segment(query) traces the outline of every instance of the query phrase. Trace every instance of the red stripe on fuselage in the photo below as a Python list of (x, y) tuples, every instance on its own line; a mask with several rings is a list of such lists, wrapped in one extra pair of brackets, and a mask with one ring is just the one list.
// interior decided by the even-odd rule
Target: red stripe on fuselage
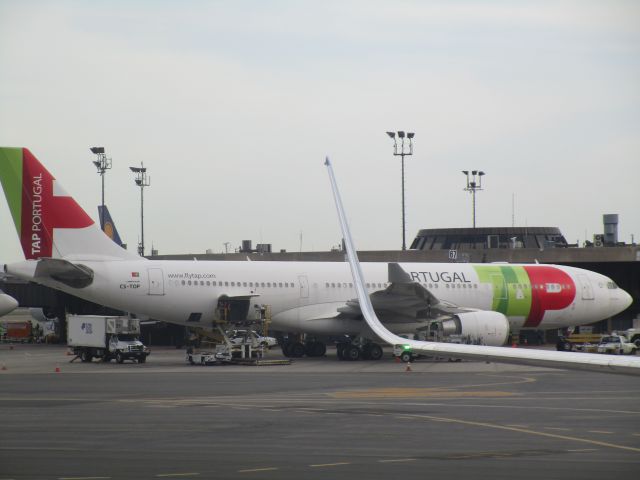
[[(572, 278), (565, 272), (555, 267), (547, 266), (523, 266), (528, 275), (531, 283), (531, 294), (532, 299), (530, 312), (523, 326), (531, 328), (538, 327), (542, 321), (546, 311), (553, 310), (561, 310), (569, 306), (574, 301), (576, 293), (576, 287)], [(547, 284), (553, 284), (560, 285), (560, 291), (547, 291)]]

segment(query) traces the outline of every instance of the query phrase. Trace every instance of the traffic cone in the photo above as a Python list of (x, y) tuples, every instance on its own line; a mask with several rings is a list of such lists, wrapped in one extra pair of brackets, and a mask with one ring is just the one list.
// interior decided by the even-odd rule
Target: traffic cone
[(514, 341), (512, 344), (512, 348), (517, 348), (517, 343)]
[(61, 368), (58, 366), (56, 366), (55, 369), (55, 373), (59, 373), (61, 372)]
[(405, 371), (407, 372), (411, 372), (412, 371), (411, 368), (411, 363), (409, 362), (408, 361), (406, 367)]
[(397, 356), (393, 357), (395, 358), (395, 362), (398, 363), (400, 363), (400, 358)]

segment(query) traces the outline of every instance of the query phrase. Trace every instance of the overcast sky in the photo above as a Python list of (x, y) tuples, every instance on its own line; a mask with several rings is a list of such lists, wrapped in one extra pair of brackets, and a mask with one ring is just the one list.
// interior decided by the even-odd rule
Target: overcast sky
[[(558, 226), (571, 243), (602, 232), (602, 213), (619, 213), (621, 242), (640, 238), (640, 3), (633, 1), (236, 1), (0, 1), (0, 145), (28, 147), (94, 219), (100, 202), (100, 180), (92, 163), (91, 146), (104, 146), (114, 162), (106, 177), (106, 200), (124, 241), (134, 248), (139, 239), (139, 190), (128, 167), (144, 161), (152, 181), (145, 193), (145, 243), (163, 253), (220, 252), (227, 241), (236, 248), (245, 238), (293, 251), (327, 250), (341, 239), (323, 158), (330, 155), (359, 250), (396, 249), (401, 247), (400, 158), (394, 156), (387, 130), (415, 131), (414, 156), (406, 158), (407, 239), (409, 244), (420, 228), (471, 227), (471, 202), (461, 170), (485, 170), (485, 190), (478, 193), (477, 226), (511, 226), (515, 195), (515, 226)], [(0, 262), (23, 258), (4, 198), (0, 205)]]

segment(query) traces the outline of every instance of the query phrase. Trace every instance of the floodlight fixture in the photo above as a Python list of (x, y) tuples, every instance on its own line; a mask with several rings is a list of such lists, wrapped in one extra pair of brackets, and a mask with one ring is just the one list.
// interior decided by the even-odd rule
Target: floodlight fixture
[(138, 252), (140, 256), (144, 256), (144, 188), (150, 185), (150, 178), (148, 178), (146, 174), (147, 170), (141, 161), (141, 167), (129, 167), (132, 172), (136, 174), (134, 181), (137, 186), (140, 187), (141, 213), (141, 238), (140, 242), (138, 246)]
[(476, 192), (483, 190), (482, 185), (482, 178), (485, 174), (485, 172), (476, 170), (471, 170), (471, 176), (469, 175), (469, 171), (461, 171), (466, 177), (466, 187), (462, 190), (467, 191), (472, 194), (472, 216), (473, 228), (476, 228)]
[(397, 131), (397, 136), (402, 140), (399, 147), (396, 138), (396, 133), (387, 131), (387, 135), (394, 140), (394, 156), (401, 156), (401, 164), (402, 200), (402, 250), (406, 250), (406, 232), (405, 209), (405, 178), (404, 157), (413, 155), (413, 147), (412, 140), (414, 136), (414, 132), (409, 132), (406, 136), (408, 139), (408, 151), (405, 151), (405, 131)]
[[(97, 169), (97, 173), (101, 176), (102, 193), (101, 197), (102, 211), (104, 211), (105, 197), (105, 174), (106, 170), (111, 169), (112, 163), (111, 159), (106, 156), (104, 147), (90, 147), (90, 151), (97, 156), (97, 160), (91, 161)], [(100, 218), (101, 229), (104, 229), (103, 213)]]

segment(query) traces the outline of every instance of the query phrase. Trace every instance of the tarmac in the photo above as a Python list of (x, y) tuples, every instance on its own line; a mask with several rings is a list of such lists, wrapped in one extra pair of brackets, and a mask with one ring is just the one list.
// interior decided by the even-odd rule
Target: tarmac
[[(351, 479), (359, 475), (368, 478), (449, 478), (613, 478), (619, 475), (634, 478), (640, 470), (640, 381), (635, 377), (472, 362), (452, 362), (425, 358), (408, 365), (394, 361), (388, 351), (382, 361), (339, 362), (332, 347), (325, 358), (295, 359), (290, 366), (193, 366), (186, 364), (184, 351), (170, 348), (153, 348), (146, 364), (72, 361), (63, 345), (4, 345), (0, 346), (0, 479), (53, 479), (57, 480), (197, 478), (288, 479), (313, 478)], [(282, 358), (279, 349), (273, 349), (268, 358)]]

